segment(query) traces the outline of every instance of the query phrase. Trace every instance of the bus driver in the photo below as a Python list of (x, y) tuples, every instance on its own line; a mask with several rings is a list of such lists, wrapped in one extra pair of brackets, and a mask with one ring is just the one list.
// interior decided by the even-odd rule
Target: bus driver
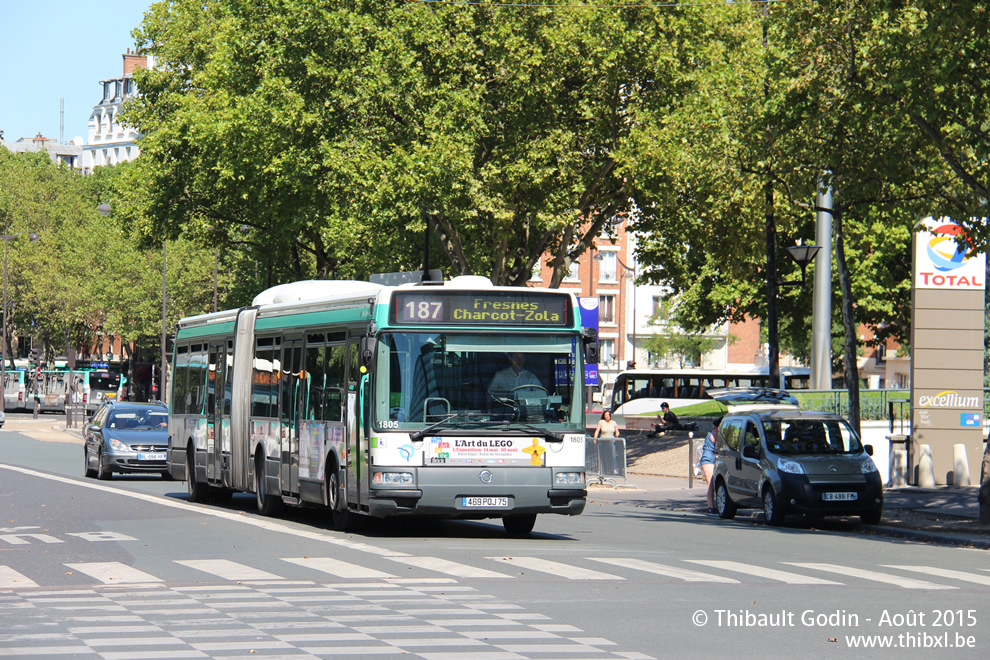
[(525, 358), (523, 353), (513, 352), (507, 354), (510, 366), (496, 373), (488, 387), (488, 393), (493, 396), (502, 396), (511, 395), (516, 388), (529, 385), (543, 389), (541, 382), (533, 373), (524, 368)]

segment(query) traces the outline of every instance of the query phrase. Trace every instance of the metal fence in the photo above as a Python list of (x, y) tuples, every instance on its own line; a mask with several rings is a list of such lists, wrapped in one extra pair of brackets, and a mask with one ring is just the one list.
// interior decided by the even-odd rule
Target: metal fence
[(87, 415), (86, 404), (69, 404), (65, 405), (66, 423), (66, 428), (84, 428), (87, 421)]
[(613, 438), (595, 438), (591, 436), (586, 436), (586, 477), (588, 483), (594, 483), (615, 485), (615, 479), (626, 479), (626, 448), (625, 439), (621, 437)]

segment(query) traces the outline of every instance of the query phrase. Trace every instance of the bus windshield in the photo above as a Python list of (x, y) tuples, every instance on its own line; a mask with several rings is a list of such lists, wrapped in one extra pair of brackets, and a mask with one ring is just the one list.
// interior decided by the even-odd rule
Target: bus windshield
[(393, 332), (382, 334), (378, 345), (376, 377), (376, 427), (380, 429), (417, 430), (436, 424), (443, 429), (459, 428), (472, 429), (502, 426), (521, 428), (536, 427), (558, 431), (584, 432), (582, 385), (577, 379), (580, 339), (574, 336), (533, 334), (493, 335), (489, 334)]

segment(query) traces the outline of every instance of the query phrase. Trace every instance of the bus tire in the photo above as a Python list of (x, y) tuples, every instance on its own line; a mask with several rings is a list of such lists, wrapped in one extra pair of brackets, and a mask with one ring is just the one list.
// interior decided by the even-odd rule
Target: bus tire
[(358, 515), (350, 511), (347, 507), (347, 502), (340, 499), (340, 491), (339, 470), (334, 462), (327, 476), (327, 500), (335, 530), (342, 532), (350, 532), (357, 529), (361, 521)]
[(255, 473), (256, 501), (258, 511), (261, 515), (268, 516), (274, 516), (280, 511), (282, 502), (280, 496), (274, 495), (268, 491), (266, 483), (265, 458), (263, 454), (259, 452), (256, 457)]
[(209, 489), (207, 484), (198, 482), (196, 478), (194, 449), (191, 444), (187, 449), (186, 462), (186, 478), (188, 498), (189, 501), (198, 503), (205, 502), (207, 498)]
[(531, 533), (535, 525), (537, 514), (524, 514), (518, 515), (505, 516), (502, 520), (504, 528), (507, 534), (511, 536), (524, 536)]

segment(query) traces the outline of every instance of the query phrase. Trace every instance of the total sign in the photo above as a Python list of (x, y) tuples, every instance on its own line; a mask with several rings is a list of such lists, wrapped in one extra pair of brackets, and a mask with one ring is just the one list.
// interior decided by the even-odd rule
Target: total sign
[(925, 218), (921, 223), (924, 228), (917, 234), (915, 246), (915, 287), (919, 289), (970, 290), (981, 290), (985, 289), (986, 273), (986, 255), (975, 251), (966, 244), (965, 230), (957, 223), (948, 219)]

